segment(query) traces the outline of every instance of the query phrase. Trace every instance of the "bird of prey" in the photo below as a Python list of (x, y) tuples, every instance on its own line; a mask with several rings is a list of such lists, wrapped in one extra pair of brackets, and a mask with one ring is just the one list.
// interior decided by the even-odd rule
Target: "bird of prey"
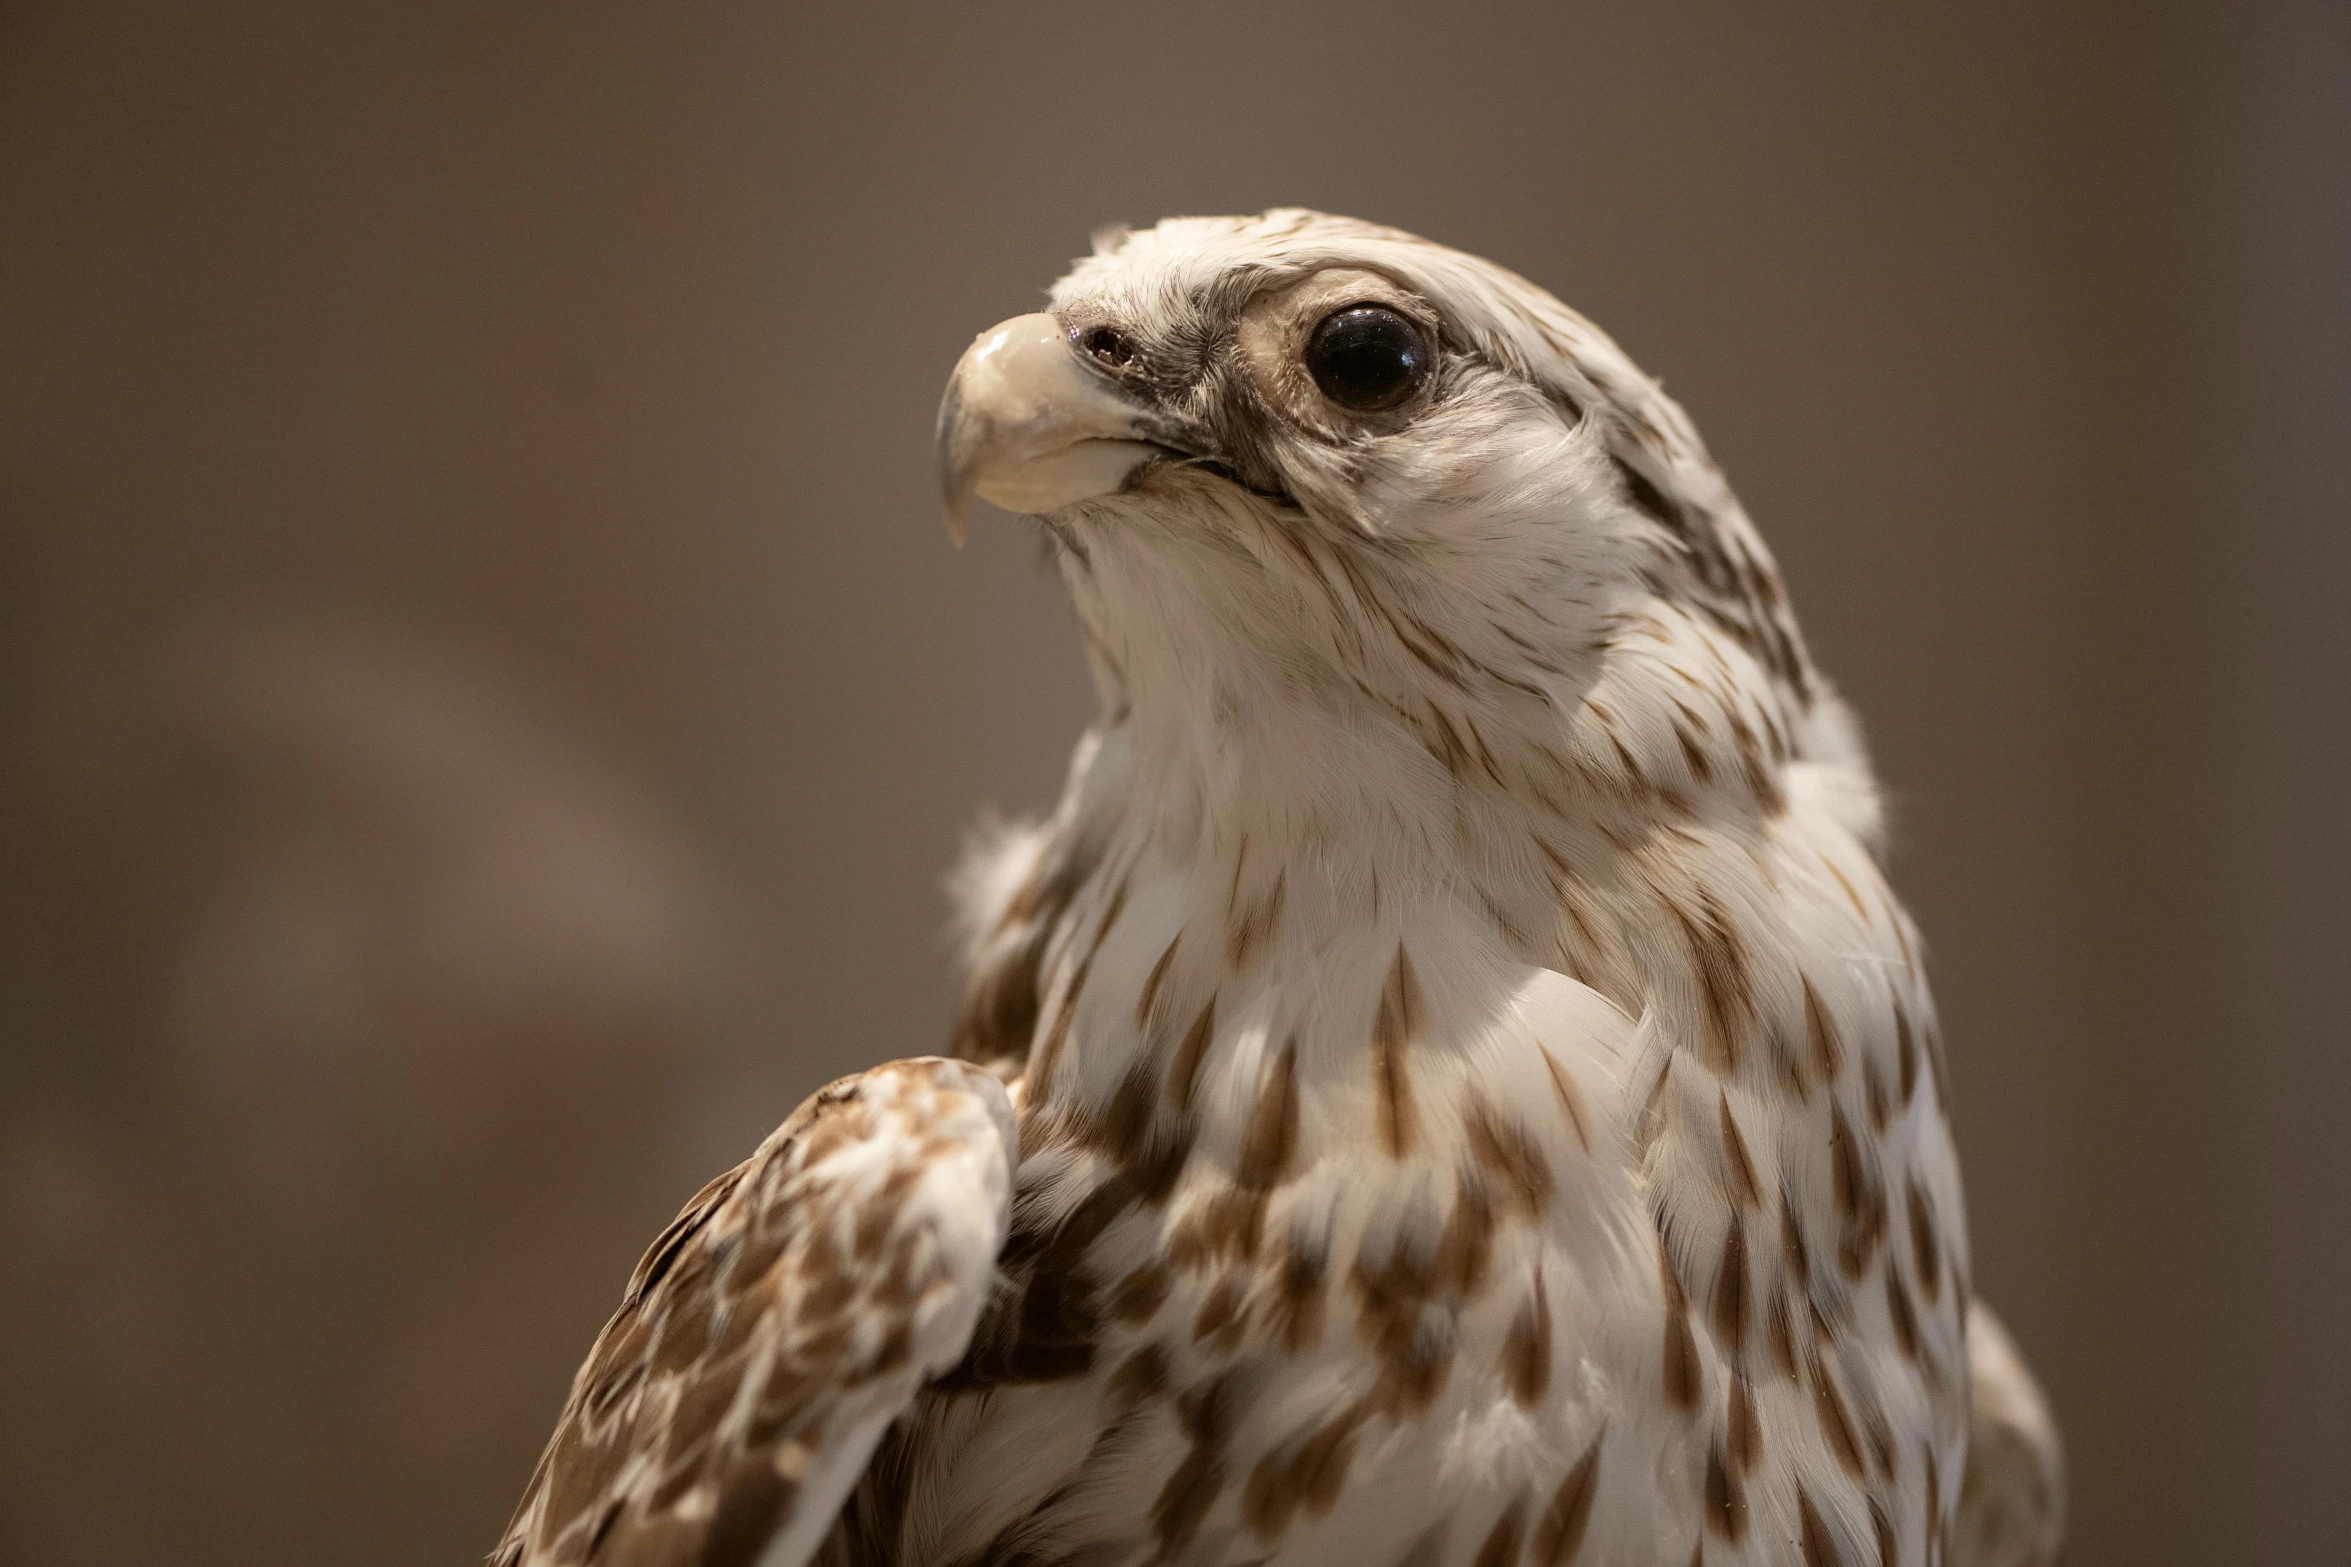
[(654, 1242), (583, 1368), (495, 1564), (1068, 1567), (1555, 1567), (1562, 1563), (2043, 1564), (2056, 1554), (2063, 1490), (2055, 1432), (2019, 1356), (1972, 1296), (1942, 1045), (1913, 926), (1883, 877), (1880, 804), (1854, 719), (1808, 655), (1770, 556), (1682, 411), (1597, 328), (1503, 268), (1394, 230), (1296, 209), (1106, 232), (1034, 313), (982, 333), (955, 370), (938, 421), (938, 458), (952, 518), (973, 494), (1040, 519), (1073, 599), (1101, 703), (1051, 818), (982, 843), (961, 878), (969, 963), (953, 1054), (884, 1065), (822, 1090)]

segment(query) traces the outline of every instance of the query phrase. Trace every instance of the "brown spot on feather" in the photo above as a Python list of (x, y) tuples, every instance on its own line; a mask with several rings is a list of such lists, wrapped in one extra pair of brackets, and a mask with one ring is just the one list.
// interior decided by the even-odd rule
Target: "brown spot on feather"
[(1420, 1003), (1407, 952), (1401, 942), (1379, 1001), (1374, 1026), (1374, 1044), (1379, 1132), (1382, 1146), (1391, 1158), (1403, 1159), (1411, 1153), (1419, 1139), (1419, 1119), (1407, 1057)]
[(1794, 1200), (1783, 1189), (1781, 1201), (1781, 1234), (1783, 1265), (1798, 1287), (1809, 1288), (1811, 1268), (1809, 1245), (1802, 1229)]
[(1205, 1344), (1214, 1351), (1227, 1352), (1236, 1347), (1246, 1328), (1246, 1315), (1243, 1307), (1244, 1297), (1240, 1284), (1231, 1277), (1219, 1281), (1202, 1303), (1193, 1321), (1192, 1334), (1195, 1342)]
[(1778, 815), (1786, 809), (1786, 797), (1766, 758), (1761, 742), (1742, 714), (1734, 708), (1730, 713), (1729, 720), (1742, 777), (1759, 808), (1768, 815)]
[(1796, 1377), (1798, 1369), (1794, 1339), (1793, 1319), (1788, 1297), (1783, 1293), (1775, 1293), (1767, 1317), (1767, 1338), (1774, 1363), (1783, 1375), (1792, 1379)]
[(1267, 1309), (1269, 1329), (1294, 1354), (1303, 1354), (1319, 1341), (1322, 1324), (1322, 1294), (1328, 1263), (1321, 1251), (1294, 1237), (1285, 1250)]
[(1359, 1403), (1348, 1408), (1303, 1441), (1265, 1456), (1255, 1467), (1244, 1487), (1240, 1505), (1241, 1520), (1263, 1541), (1269, 1542), (1287, 1529), (1293, 1517), (1303, 1509), (1310, 1517), (1327, 1512), (1336, 1500), (1351, 1461), (1355, 1431), (1369, 1418), (1369, 1409)]
[(1271, 933), (1279, 919), (1286, 900), (1286, 869), (1278, 872), (1266, 899), (1255, 905), (1232, 925), (1228, 933), (1228, 960), (1233, 970), (1239, 971), (1245, 968), (1251, 955)]
[(1831, 1138), (1832, 1195), (1840, 1224), (1839, 1262), (1849, 1278), (1860, 1279), (1885, 1229), (1886, 1207), (1883, 1191), (1870, 1175), (1860, 1146), (1840, 1107), (1832, 1111)]
[(1626, 782), (1633, 790), (1646, 790), (1649, 786), (1648, 780), (1639, 767), (1632, 753), (1612, 729), (1607, 735), (1625, 777)]
[(1910, 1103), (1910, 1097), (1918, 1088), (1918, 1041), (1910, 1037), (1910, 1014), (1898, 1001), (1894, 1008), (1894, 1054), (1902, 1072), (1902, 1103), (1906, 1109)]
[(1150, 971), (1139, 995), (1136, 1013), (1136, 1026), (1139, 1031), (1147, 1031), (1151, 1025), (1161, 989), (1180, 945), (1180, 935), (1171, 940)]
[(1129, 1355), (1112, 1375), (1109, 1392), (1117, 1402), (1133, 1405), (1155, 1398), (1168, 1387), (1169, 1371), (1165, 1351), (1158, 1344), (1145, 1344)]
[(1908, 1217), (1914, 1264), (1922, 1290), (1931, 1304), (1939, 1300), (1941, 1264), (1939, 1239), (1928, 1200), (1916, 1182), (1907, 1183)]
[(1434, 1400), (1449, 1375), (1459, 1312), (1439, 1294), (1456, 1288), (1467, 1270), (1484, 1271), (1483, 1251), (1490, 1241), (1490, 1216), (1481, 1222), (1486, 1236), (1466, 1226), (1441, 1243), (1434, 1257), (1419, 1258), (1410, 1247), (1400, 1246), (1380, 1262), (1360, 1252), (1349, 1279), (1357, 1305), (1359, 1334), (1380, 1364), (1380, 1382), (1365, 1399), (1393, 1417), (1416, 1413)]
[(1807, 1043), (1814, 1071), (1823, 1082), (1833, 1082), (1842, 1071), (1842, 1051), (1835, 1024), (1807, 976), (1803, 982)]
[(1218, 1260), (1248, 1261), (1256, 1256), (1267, 1206), (1267, 1193), (1228, 1187), (1192, 1204), (1168, 1233), (1167, 1259), (1177, 1267), (1192, 1272)]
[(1517, 1122), (1509, 1120), (1481, 1100), (1473, 1099), (1464, 1118), (1469, 1152), (1494, 1183), (1498, 1191), (1513, 1199), (1518, 1212), (1528, 1218), (1538, 1217), (1546, 1210), (1553, 1191), (1553, 1176), (1547, 1162)]
[(1816, 1419), (1829, 1446), (1843, 1468), (1856, 1480), (1865, 1479), (1865, 1473), (1859, 1438), (1852, 1416), (1826, 1362), (1815, 1348), (1807, 1362), (1808, 1379), (1814, 1396)]
[(1512, 1500), (1496, 1520), (1473, 1562), (1473, 1567), (1517, 1567), (1523, 1531), (1526, 1500), (1523, 1494)]
[(1191, 1104), (1202, 1062), (1215, 1033), (1216, 997), (1212, 994), (1202, 1007), (1180, 1045), (1171, 1073), (1170, 1089), (1178, 1109), (1188, 1109)]
[(1763, 1441), (1761, 1424), (1751, 1385), (1743, 1373), (1734, 1373), (1730, 1380), (1730, 1389), (1726, 1406), (1726, 1433), (1729, 1455), (1735, 1470), (1741, 1476), (1751, 1475), (1761, 1461)]
[(1148, 1144), (1158, 1097), (1158, 1086), (1153, 1062), (1146, 1056), (1138, 1056), (1126, 1071), (1103, 1114), (1089, 1125), (1090, 1140), (1121, 1164), (1137, 1163)]
[(1531, 1541), (1531, 1561), (1541, 1567), (1559, 1567), (1575, 1558), (1586, 1535), (1597, 1489), (1598, 1468), (1604, 1434), (1596, 1433), (1585, 1453), (1563, 1478)]
[(1893, 1254), (1889, 1252), (1884, 1261), (1883, 1275), (1891, 1322), (1897, 1343), (1905, 1358), (1915, 1363), (1919, 1357), (1919, 1333), (1913, 1305), (1903, 1283)]
[(1662, 1236), (1659, 1237), (1659, 1255), (1665, 1307), (1663, 1333), (1662, 1368), (1663, 1392), (1670, 1406), (1685, 1411), (1696, 1409), (1700, 1388), (1700, 1365), (1686, 1297)]
[(1178, 1415), (1190, 1441), (1190, 1449), (1163, 1486), (1151, 1509), (1150, 1520), (1162, 1556), (1174, 1557), (1190, 1543), (1227, 1481), (1223, 1449), (1232, 1398), (1229, 1374), (1178, 1400)]
[(1760, 1184), (1754, 1164), (1727, 1097), (1727, 1089), (1718, 1090), (1720, 1130), (1735, 1193), (1743, 1207), (1756, 1208), (1760, 1206)]
[(1259, 1095), (1244, 1134), (1236, 1175), (1237, 1182), (1247, 1190), (1263, 1192), (1279, 1184), (1289, 1173), (1299, 1137), (1299, 1108), (1295, 1075), (1296, 1042), (1286, 1043)]
[(1808, 1105), (1813, 1089), (1813, 1082), (1807, 1071), (1807, 1064), (1791, 1041), (1786, 1030), (1775, 1025), (1769, 1028), (1766, 1035), (1775, 1074), (1781, 1087), (1792, 1102)]
[(1017, 1060), (1027, 1055), (1034, 1040), (1040, 1009), (1042, 966), (1049, 928), (1041, 923), (1021, 938), (1008, 954), (975, 964), (967, 979), (950, 1045), (955, 1055), (981, 1063)]
[(1040, 1097), (1050, 1091), (1060, 1056), (1065, 1048), (1074, 1018), (1075, 1007), (1084, 990), (1089, 974), (1091, 957), (1090, 953), (1088, 958), (1080, 963), (1061, 995), (1051, 1023), (1036, 1051), (1028, 1074), (1032, 1096)]
[(1829, 1194), (1836, 1202), (1836, 1222), (1851, 1229), (1862, 1221), (1862, 1207), (1867, 1180), (1862, 1171), (1862, 1150), (1853, 1140), (1853, 1125), (1849, 1124), (1842, 1106), (1829, 1110)]
[(1475, 1293), (1483, 1284), (1490, 1261), (1497, 1224), (1494, 1209), (1482, 1187), (1466, 1180), (1461, 1186), (1439, 1241), (1431, 1278), (1436, 1285), (1462, 1295)]
[(1514, 1400), (1526, 1409), (1539, 1407), (1549, 1388), (1552, 1369), (1552, 1321), (1548, 1306), (1542, 1272), (1539, 1266), (1533, 1270), (1530, 1292), (1512, 1321), (1502, 1352), (1503, 1379)]
[(1681, 927), (1699, 989), (1710, 1064), (1723, 1073), (1735, 1074), (1739, 1068), (1746, 1033), (1754, 1021), (1756, 1008), (1746, 953), (1727, 911), (1711, 890), (1701, 888), (1696, 914), (1669, 899), (1665, 906)]
[(1708, 1529), (1719, 1538), (1734, 1544), (1743, 1539), (1748, 1525), (1748, 1509), (1743, 1482), (1727, 1462), (1721, 1446), (1717, 1443), (1709, 1448), (1704, 1484), (1704, 1518)]
[(1646, 516), (1665, 527), (1678, 538), (1688, 539), (1689, 525), (1682, 508), (1668, 497), (1657, 484), (1624, 457), (1612, 454), (1610, 460), (1632, 506)]
[(1898, 1456), (1893, 1431), (1881, 1403), (1873, 1398), (1864, 1403), (1862, 1426), (1869, 1445), (1871, 1461), (1880, 1480), (1891, 1480), (1894, 1476)]
[(1172, 1281), (1166, 1263), (1154, 1261), (1136, 1269), (1125, 1277), (1113, 1291), (1108, 1308), (1115, 1319), (1130, 1325), (1139, 1325), (1149, 1321), (1157, 1312), (1170, 1290)]
[(1798, 1488), (1800, 1546), (1805, 1567), (1843, 1567), (1842, 1557), (1833, 1537), (1806, 1489), (1800, 1484)]
[[(1687, 727), (1680, 721), (1672, 725), (1686, 767), (1694, 781), (1701, 786), (1711, 783), (1713, 776), (1713, 768), (1703, 749)], [(1677, 702), (1676, 706), (1691, 725), (1702, 727), (1686, 707)]]
[(1713, 1326), (1725, 1354), (1735, 1362), (1744, 1355), (1749, 1287), (1746, 1244), (1743, 1225), (1734, 1217), (1729, 1225), (1718, 1269), (1711, 1303)]
[(901, 1368), (911, 1359), (911, 1322), (902, 1319), (894, 1323), (873, 1355), (870, 1365), (865, 1367), (859, 1380), (863, 1381), (887, 1375)]

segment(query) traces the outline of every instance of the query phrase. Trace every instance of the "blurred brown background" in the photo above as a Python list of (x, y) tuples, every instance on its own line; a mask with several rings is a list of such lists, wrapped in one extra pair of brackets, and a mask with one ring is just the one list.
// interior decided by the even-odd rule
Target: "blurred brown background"
[(1898, 879), (1936, 946), (1983, 1285), (2034, 1354), (2072, 1441), (2078, 1564), (2351, 1560), (2351, 855), (2342, 796), (2351, 701), (2351, 7), (2280, 0), (2235, 5), (963, 7), (819, 14), (783, 6), (11, 4), (0, 14), (0, 1560), (13, 1565), (467, 1561), (490, 1545), (637, 1250), (683, 1198), (832, 1073), (940, 1044), (949, 988), (938, 879), (977, 810), (1041, 808), (1089, 704), (1058, 591), (1022, 526), (997, 518), (952, 554), (929, 496), (929, 421), (946, 370), (975, 329), (1028, 307), (1098, 222), (1302, 202), (1400, 224), (1503, 261), (1597, 317), (1686, 402), (1780, 553), (1818, 650), (1864, 711), (1902, 816)]

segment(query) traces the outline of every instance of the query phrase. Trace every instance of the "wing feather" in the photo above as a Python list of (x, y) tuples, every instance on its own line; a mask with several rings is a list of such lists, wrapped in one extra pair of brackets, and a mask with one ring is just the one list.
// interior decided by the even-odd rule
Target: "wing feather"
[(986, 1071), (963, 1062), (926, 1058), (893, 1063), (834, 1083), (810, 1098), (742, 1165), (706, 1185), (649, 1248), (577, 1377), (555, 1432), (492, 1561), (496, 1567), (642, 1567), (691, 1561), (709, 1567), (798, 1567), (813, 1555), (886, 1426), (909, 1406), (922, 1384), (963, 1357), (1005, 1237), (1017, 1134), (1003, 1087)]
[(1955, 1567), (2054, 1567), (2062, 1552), (2066, 1506), (2066, 1486), (2062, 1447), (2044, 1397), (2008, 1332), (1979, 1300), (1971, 1305), (1968, 1325), (1971, 1403), (1969, 1448), (1962, 1492), (1956, 1507), (1948, 1560)]

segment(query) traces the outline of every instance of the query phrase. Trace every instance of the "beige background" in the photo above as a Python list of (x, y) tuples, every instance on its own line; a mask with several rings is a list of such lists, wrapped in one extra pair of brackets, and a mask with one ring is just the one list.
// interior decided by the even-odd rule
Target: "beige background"
[(463, 1561), (489, 1546), (636, 1251), (682, 1199), (831, 1073), (939, 1044), (948, 994), (938, 879), (975, 811), (1044, 805), (1088, 703), (1059, 595), (1022, 524), (991, 517), (955, 556), (928, 495), (930, 418), (944, 373), (972, 331), (1027, 307), (1098, 222), (1302, 202), (1404, 225), (1515, 266), (1599, 319), (1687, 403), (1780, 554), (1817, 649), (1864, 711), (1901, 814), (1898, 880), (1931, 936), (1953, 1055), (1981, 1281), (2031, 1348), (2073, 1441), (2079, 1564), (2341, 1561), (2351, 1525), (2351, 970), (2345, 958), (2351, 367), (2351, 19), (2329, 4), (1652, 5), (800, 8), (766, 5), (10, 5), (0, 17), (0, 1559), (14, 1565)]

